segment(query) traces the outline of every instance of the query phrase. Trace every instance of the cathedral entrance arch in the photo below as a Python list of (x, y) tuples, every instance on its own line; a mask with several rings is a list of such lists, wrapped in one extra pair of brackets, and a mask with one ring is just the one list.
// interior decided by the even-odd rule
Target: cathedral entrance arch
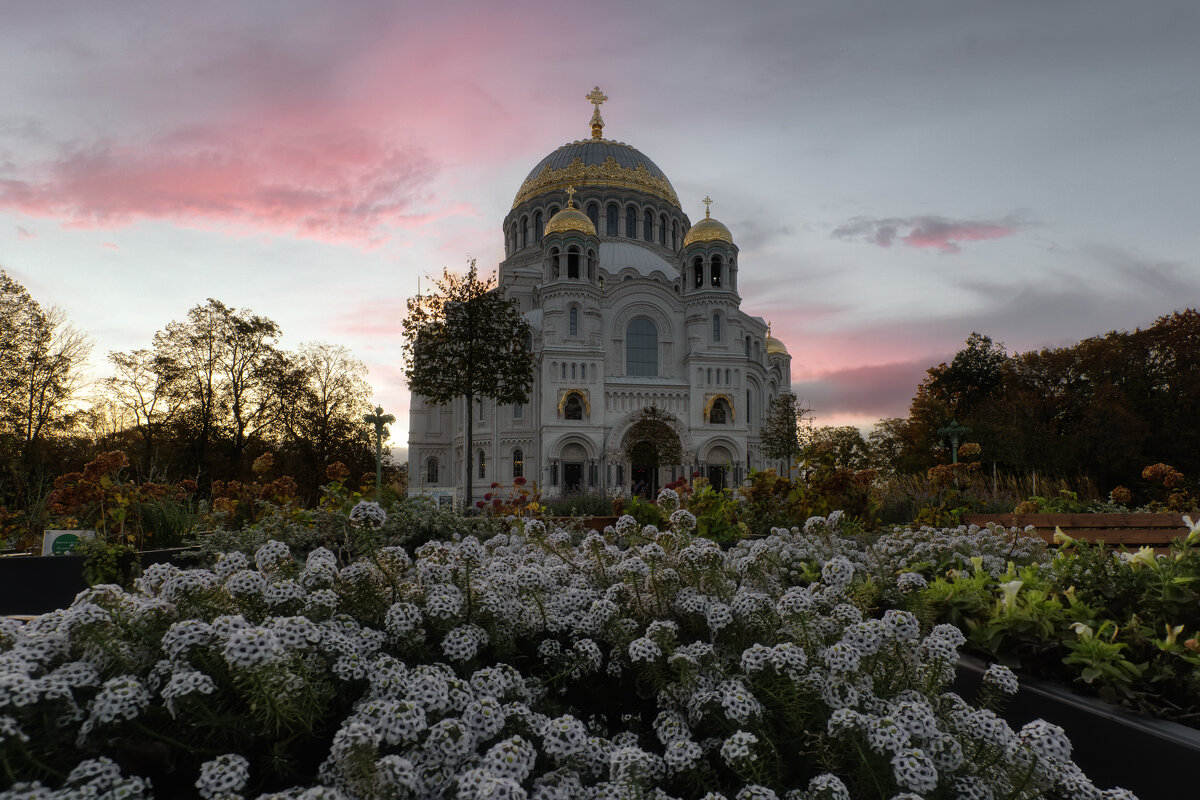
[(660, 468), (681, 464), (682, 450), (679, 436), (672, 423), (677, 422), (671, 415), (651, 405), (639, 412), (623, 437), (623, 448), (630, 465), (630, 494), (656, 499), (660, 487)]
[(587, 453), (581, 445), (576, 443), (571, 443), (563, 447), (561, 456), (563, 473), (563, 491), (569, 495), (580, 491), (583, 485), (584, 465), (587, 458)]

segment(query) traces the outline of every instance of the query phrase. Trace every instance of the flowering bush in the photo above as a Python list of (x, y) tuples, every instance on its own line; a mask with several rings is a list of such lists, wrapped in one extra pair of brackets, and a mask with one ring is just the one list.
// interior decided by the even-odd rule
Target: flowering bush
[[(661, 530), (624, 516), (608, 534), (573, 535), (531, 519), (483, 542), (472, 536), (423, 543), (414, 554), (389, 546), (342, 568), (331, 551), (318, 547), (299, 560), (283, 542), (269, 540), (253, 556), (232, 552), (204, 571), (155, 564), (138, 580), (135, 593), (100, 585), (81, 594), (72, 606), (23, 624), (0, 621), (0, 759), (15, 787), (0, 797), (50, 797), (47, 782), (74, 796), (172, 796), (290, 798), (768, 798), (1130, 797), (1118, 790), (1099, 793), (1071, 761), (1071, 745), (1061, 730), (1040, 720), (1015, 731), (990, 709), (974, 707), (948, 690), (963, 636), (953, 625), (922, 626), (914, 613), (876, 605), (878, 597), (917, 590), (924, 570), (957, 558), (957, 541), (969, 538), (993, 554), (1025, 547), (1004, 530), (892, 531), (866, 553), (840, 532), (838, 513), (728, 549), (693, 535), (695, 516), (677, 508)], [(985, 699), (1012, 691), (1012, 674), (996, 668), (985, 682)]]

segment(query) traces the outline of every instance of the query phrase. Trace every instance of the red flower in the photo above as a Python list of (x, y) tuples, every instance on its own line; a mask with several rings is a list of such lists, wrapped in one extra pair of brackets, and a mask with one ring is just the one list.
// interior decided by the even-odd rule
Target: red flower
[(476, 502), (476, 507), (479, 509), (483, 509), (485, 506), (485, 502), (481, 500)]
[(519, 476), (513, 479), (514, 485), (518, 486), (522, 486), (526, 484), (526, 480), (523, 476)]
[(484, 495), (483, 499), (486, 501), (490, 501), (493, 497), (492, 493), (489, 492)]
[(492, 482), (494, 483), (491, 483), (490, 488), (494, 489), (499, 488), (500, 484), (496, 482)]

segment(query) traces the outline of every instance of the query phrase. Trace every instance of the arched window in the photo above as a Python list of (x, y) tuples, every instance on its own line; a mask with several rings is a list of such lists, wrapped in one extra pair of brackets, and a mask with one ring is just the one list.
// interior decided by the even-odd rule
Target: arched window
[(667, 219), (665, 215), (660, 215), (659, 232), (658, 241), (661, 246), (666, 246)]
[(626, 230), (625, 234), (627, 238), (636, 238), (636, 233), (637, 213), (635, 207), (631, 205), (626, 208)]
[(567, 279), (579, 279), (580, 257), (578, 247), (571, 246), (567, 252)]
[(611, 204), (607, 207), (606, 214), (606, 234), (609, 236), (617, 236), (618, 224), (618, 209), (616, 204)]
[(576, 377), (576, 363), (572, 361), (571, 365), (571, 378), (573, 381)]
[(513, 404), (513, 419), (523, 419), (523, 403), (519, 402)]
[(589, 281), (594, 281), (596, 277), (596, 255), (594, 250), (589, 250), (587, 256), (587, 275)]
[(723, 398), (717, 398), (710, 409), (709, 424), (728, 424), (729, 415), (728, 402)]
[(529, 220), (527, 216), (521, 218), (521, 247), (523, 248), (528, 246), (529, 232)]
[(703, 265), (701, 257), (696, 257), (693, 262), (694, 280), (695, 288), (701, 288), (703, 285)]
[(562, 379), (566, 381), (567, 375), (567, 366), (566, 362), (563, 362), (561, 371), (562, 373)]
[(513, 251), (518, 249), (519, 242), (518, 229), (518, 225), (516, 221), (511, 224), (510, 233), (511, 247)]
[(573, 392), (567, 398), (564, 404), (563, 409), (564, 420), (583, 420), (583, 404), (581, 398), (578, 393)]
[(721, 341), (721, 319), (719, 315), (714, 313), (712, 317), (712, 339), (714, 343)]
[(580, 376), (581, 380), (587, 380), (587, 367), (586, 363), (580, 365)]
[(593, 202), (587, 206), (587, 215), (598, 232), (600, 228), (599, 221), (599, 207), (597, 203)]
[(644, 317), (638, 317), (630, 322), (626, 331), (626, 373), (630, 376), (654, 377), (658, 375), (658, 342), (657, 329), (652, 321)]
[(556, 206), (552, 206), (549, 210), (549, 214), (548, 218), (552, 218), (558, 213), (560, 209)]
[(751, 353), (751, 337), (746, 335), (745, 340), (745, 356), (750, 359)]
[(714, 287), (720, 287), (722, 284), (722, 261), (720, 255), (715, 255), (712, 257), (711, 268), (711, 285)]
[(757, 340), (754, 343), (754, 358), (755, 362), (760, 362), (760, 344)]
[(484, 451), (480, 450), (478, 453), (478, 477), (482, 479), (486, 477), (486, 456)]
[(671, 250), (678, 250), (678, 222), (673, 220), (671, 227)]
[(577, 306), (571, 306), (569, 310), (569, 335), (574, 336), (578, 336), (578, 320), (579, 310)]
[(643, 239), (647, 242), (653, 242), (653, 213), (648, 210), (644, 212), (643, 225)]
[(430, 457), (432, 458), (427, 459), (426, 468), (426, 483), (435, 485), (438, 483), (439, 477), (438, 462), (436, 458)]
[(560, 276), (560, 251), (556, 248), (552, 248), (551, 253), (551, 270), (553, 279), (558, 279)]
[(713, 382), (712, 368), (708, 368), (706, 371), (706, 383), (711, 385)]
[(512, 459), (513, 469), (513, 478), (523, 477), (524, 465), (523, 451), (520, 448), (513, 451)]
[(541, 241), (543, 234), (543, 213), (539, 210), (535, 213), (534, 220), (534, 231), (535, 239), (537, 242)]
[(731, 383), (730, 376), (730, 370), (727, 368), (725, 371), (725, 381), (728, 386)]

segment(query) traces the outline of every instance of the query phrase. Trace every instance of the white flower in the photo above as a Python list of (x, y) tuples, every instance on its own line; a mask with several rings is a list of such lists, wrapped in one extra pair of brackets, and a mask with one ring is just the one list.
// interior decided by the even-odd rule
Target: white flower
[(638, 662), (653, 663), (662, 657), (662, 651), (658, 644), (649, 638), (642, 637), (632, 641), (629, 646), (628, 650), (631, 661)]
[(918, 793), (930, 792), (938, 786), (938, 772), (933, 764), (921, 749), (911, 748), (899, 751), (892, 758), (893, 774), (897, 784)]
[(255, 562), (259, 570), (264, 573), (273, 571), (286, 561), (290, 561), (292, 557), (290, 549), (285, 543), (277, 540), (269, 540), (255, 552)]
[(823, 773), (811, 779), (808, 786), (808, 797), (812, 800), (852, 800), (848, 789), (840, 778), (830, 773)]
[(249, 761), (239, 754), (224, 754), (202, 764), (199, 777), (195, 785), (201, 796), (208, 800), (241, 792), (249, 778)]
[(1019, 683), (1017, 678), (1010, 668), (999, 664), (991, 664), (985, 672), (982, 678), (983, 684), (989, 686), (1006, 695), (1015, 695), (1019, 690)]
[(754, 746), (758, 744), (758, 739), (754, 734), (740, 729), (724, 740), (720, 748), (720, 754), (725, 763), (732, 767), (737, 768), (757, 760), (757, 756), (754, 752)]
[(228, 665), (234, 669), (249, 669), (275, 663), (284, 656), (285, 651), (274, 631), (263, 627), (248, 627), (232, 631), (223, 649), (223, 655)]
[(537, 750), (527, 741), (519, 736), (512, 736), (492, 746), (483, 757), (484, 768), (499, 776), (509, 778), (519, 783), (527, 777), (532, 769), (537, 756)]
[(193, 670), (179, 670), (172, 674), (167, 684), (160, 693), (166, 707), (174, 718), (177, 714), (177, 702), (180, 698), (195, 694), (210, 695), (216, 690), (216, 685), (212, 678), (206, 674)]
[(352, 526), (359, 528), (365, 527), (375, 530), (381, 529), (387, 521), (387, 515), (383, 508), (377, 503), (372, 501), (359, 501), (352, 509), (349, 515), (349, 520)]
[(543, 750), (549, 755), (556, 758), (567, 758), (582, 750), (585, 746), (587, 741), (587, 731), (584, 724), (571, 715), (564, 715), (550, 720), (543, 733)]

